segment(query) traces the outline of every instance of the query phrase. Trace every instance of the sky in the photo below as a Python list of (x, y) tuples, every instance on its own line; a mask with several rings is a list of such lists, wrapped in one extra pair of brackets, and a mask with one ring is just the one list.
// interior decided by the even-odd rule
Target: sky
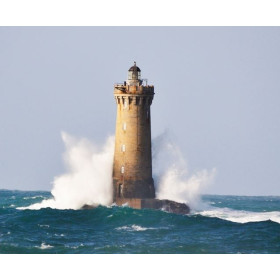
[(116, 107), (113, 95), (113, 85), (126, 79), (128, 70), (135, 60), (142, 71), (142, 77), (155, 86), (155, 95), (151, 110), (153, 138), (167, 130), (187, 161), (190, 174), (203, 169), (217, 169), (215, 180), (205, 192), (213, 194), (254, 195), (280, 195), (280, 108), (280, 27), (0, 27), (0, 189), (39, 190), (51, 190), (54, 177), (64, 172), (62, 155), (65, 150), (61, 136), (62, 130), (76, 137), (84, 137), (101, 144), (115, 132)]

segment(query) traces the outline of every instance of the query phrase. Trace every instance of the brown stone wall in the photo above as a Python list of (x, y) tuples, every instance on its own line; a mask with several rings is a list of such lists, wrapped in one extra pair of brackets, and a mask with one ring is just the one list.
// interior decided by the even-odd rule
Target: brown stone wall
[(115, 143), (115, 149), (113, 173), (114, 195), (114, 200), (116, 197), (129, 198), (151, 198), (155, 197), (154, 185), (152, 177), (151, 139), (151, 124), (150, 107), (154, 93), (152, 86), (127, 86), (125, 87), (115, 87), (114, 92), (117, 104), (116, 134)]

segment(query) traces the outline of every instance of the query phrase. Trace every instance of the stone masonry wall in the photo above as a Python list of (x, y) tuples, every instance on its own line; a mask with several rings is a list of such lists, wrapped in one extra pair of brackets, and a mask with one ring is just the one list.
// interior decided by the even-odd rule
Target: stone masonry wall
[(116, 133), (115, 144), (114, 165), (113, 169), (114, 201), (117, 197), (124, 198), (155, 198), (154, 184), (152, 177), (151, 139), (151, 120), (150, 107), (154, 93), (154, 88), (151, 86), (120, 86), (115, 86), (114, 93), (117, 105)]

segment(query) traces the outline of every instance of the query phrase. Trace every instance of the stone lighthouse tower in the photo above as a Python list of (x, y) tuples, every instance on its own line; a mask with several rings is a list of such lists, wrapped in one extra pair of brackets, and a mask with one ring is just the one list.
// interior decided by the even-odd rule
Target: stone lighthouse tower
[(150, 199), (155, 198), (154, 182), (152, 176), (151, 138), (151, 119), (150, 108), (154, 94), (154, 87), (149, 85), (143, 85), (143, 80), (141, 80), (141, 71), (134, 61), (134, 65), (128, 70), (128, 79), (122, 84), (115, 84), (114, 89), (114, 94), (117, 106), (116, 132), (115, 137), (115, 148), (113, 172), (113, 193), (115, 202), (122, 202), (134, 199)]
[(123, 84), (114, 84), (114, 95), (117, 106), (117, 113), (115, 139), (115, 148), (113, 170), (113, 200), (118, 205), (128, 204), (130, 207), (139, 209), (143, 208), (164, 209), (171, 212), (184, 214), (189, 213), (190, 209), (186, 204), (172, 201), (166, 199), (164, 200), (155, 199), (155, 193), (154, 182), (152, 176), (151, 136), (151, 118), (150, 109), (154, 95), (154, 86), (145, 84), (141, 78), (141, 71), (134, 61), (134, 65), (128, 70), (128, 78)]

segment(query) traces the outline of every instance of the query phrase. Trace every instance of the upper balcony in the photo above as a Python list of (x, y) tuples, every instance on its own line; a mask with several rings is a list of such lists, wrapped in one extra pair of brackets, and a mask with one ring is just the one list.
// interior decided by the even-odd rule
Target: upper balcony
[(115, 84), (114, 85), (114, 94), (146, 94), (154, 94), (154, 86), (152, 85), (129, 85), (125, 83), (117, 83)]

